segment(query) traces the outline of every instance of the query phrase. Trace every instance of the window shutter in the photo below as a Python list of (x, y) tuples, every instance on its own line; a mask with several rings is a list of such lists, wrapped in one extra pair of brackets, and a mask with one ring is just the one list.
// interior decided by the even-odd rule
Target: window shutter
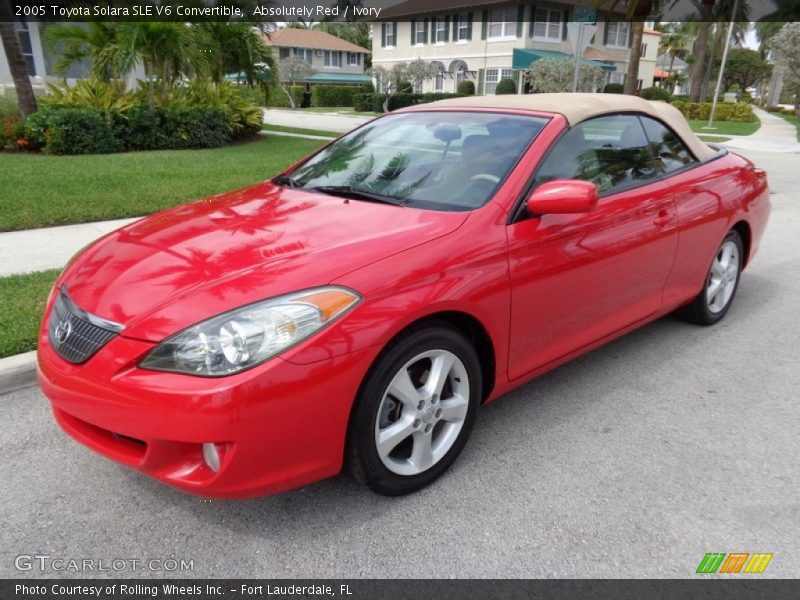
[(608, 45), (609, 25), (609, 21), (610, 20), (606, 19), (603, 25), (603, 45), (606, 46)]
[(452, 37), (453, 41), (457, 41), (458, 39), (458, 33), (459, 15), (453, 15), (452, 20)]
[(429, 19), (425, 18), (423, 21), (424, 25), (423, 34), (423, 43), (427, 43), (429, 38), (428, 39), (429, 29)]
[(449, 27), (450, 23), (449, 21), (450, 17), (445, 15), (444, 20), (444, 25), (445, 23), (444, 32), (444, 41), (447, 42), (449, 41)]
[(528, 36), (533, 37), (534, 30), (534, 26), (536, 22), (536, 5), (531, 5), (531, 11), (530, 16)]
[(386, 47), (386, 34), (387, 24), (383, 22), (381, 29), (381, 37), (382, 35), (381, 47)]
[(479, 69), (478, 74), (478, 78), (477, 93), (483, 95), (484, 91), (485, 69)]
[(628, 47), (632, 47), (633, 43), (633, 28), (634, 26), (632, 22), (629, 22), (629, 26)]
[(524, 5), (519, 5), (518, 8), (517, 20), (516, 29), (516, 37), (522, 37), (523, 33), (524, 17)]
[(486, 41), (487, 35), (487, 31), (489, 14), (489, 10), (482, 10), (482, 24), (481, 39)]
[(473, 18), (473, 13), (469, 12), (467, 16), (467, 21), (468, 25), (467, 32), (467, 40), (472, 40)]
[(415, 45), (416, 41), (416, 20), (412, 20), (411, 23), (411, 46)]
[(559, 13), (559, 19), (560, 25), (562, 29), (562, 40), (566, 40), (568, 31), (567, 26), (569, 19), (569, 9)]

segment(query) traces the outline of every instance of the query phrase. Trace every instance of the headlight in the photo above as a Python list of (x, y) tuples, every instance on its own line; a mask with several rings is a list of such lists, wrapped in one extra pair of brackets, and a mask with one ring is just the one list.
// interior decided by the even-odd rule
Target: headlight
[(353, 291), (336, 287), (324, 287), (295, 293), (244, 306), (199, 323), (164, 340), (143, 359), (139, 366), (143, 369), (180, 372), (194, 375), (215, 377), (229, 375), (251, 367), (279, 354), (328, 325), (356, 304), (361, 298)]

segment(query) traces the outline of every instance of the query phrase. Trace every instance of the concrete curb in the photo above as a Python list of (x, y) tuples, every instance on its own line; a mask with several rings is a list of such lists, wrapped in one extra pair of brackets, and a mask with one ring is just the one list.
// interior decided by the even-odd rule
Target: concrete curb
[(36, 381), (36, 351), (24, 353), (0, 359), (0, 394), (3, 394), (34, 385)]

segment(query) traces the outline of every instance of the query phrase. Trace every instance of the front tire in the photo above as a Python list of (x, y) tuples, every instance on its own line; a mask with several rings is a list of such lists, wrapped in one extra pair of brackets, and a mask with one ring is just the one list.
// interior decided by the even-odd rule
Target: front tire
[(364, 381), (353, 411), (348, 438), (348, 463), (355, 478), (380, 494), (391, 496), (408, 494), (428, 485), (444, 473), (455, 460), (465, 445), (473, 424), (481, 395), (481, 371), (478, 356), (472, 344), (459, 332), (444, 322), (433, 322), (410, 330), (392, 343), (380, 356)]
[(703, 290), (698, 295), (683, 311), (684, 316), (688, 321), (702, 325), (712, 325), (718, 322), (725, 316), (733, 302), (738, 286), (743, 263), (744, 252), (742, 240), (738, 232), (732, 230), (727, 235), (715, 254), (708, 272)]

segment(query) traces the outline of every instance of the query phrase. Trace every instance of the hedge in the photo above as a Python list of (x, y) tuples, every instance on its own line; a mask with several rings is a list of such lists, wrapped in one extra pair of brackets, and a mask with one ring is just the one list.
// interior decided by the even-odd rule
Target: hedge
[[(751, 122), (757, 120), (750, 104), (742, 103), (718, 103), (715, 114), (715, 120), (720, 121)], [(692, 120), (707, 120), (710, 115), (712, 103), (708, 102), (698, 103), (694, 103), (678, 100), (670, 103), (680, 110), (687, 119)]]
[(653, 86), (641, 90), (640, 95), (643, 98), (649, 100), (659, 100), (669, 102), (671, 98), (671, 95), (669, 91), (663, 88)]
[(231, 135), (224, 112), (217, 109), (178, 109), (135, 107), (123, 113), (105, 111), (93, 108), (47, 108), (30, 115), (21, 126), (21, 135), (25, 142), (25, 148), (31, 150), (41, 149), (49, 154), (87, 154), (119, 152), (137, 150), (206, 148), (222, 146), (231, 141)]
[(604, 86), (603, 93), (620, 94), (624, 93), (624, 85), (619, 83), (609, 83)]
[[(426, 93), (422, 94), (406, 93), (397, 93), (389, 96), (388, 109), (390, 112), (404, 107), (432, 102), (445, 99), (464, 96), (462, 94), (446, 93)], [(386, 97), (384, 94), (355, 94), (353, 104), (355, 111), (369, 112), (383, 112), (383, 104)]]
[[(289, 108), (291, 105), (287, 96), (283, 89), (276, 84), (269, 92), (268, 106), (273, 107), (284, 107)], [(301, 106), (305, 90), (304, 86), (296, 85), (288, 87), (297, 107)]]
[(352, 86), (316, 85), (311, 88), (312, 92), (312, 106), (321, 107), (332, 107), (353, 106), (354, 96), (362, 91), (358, 86)]

